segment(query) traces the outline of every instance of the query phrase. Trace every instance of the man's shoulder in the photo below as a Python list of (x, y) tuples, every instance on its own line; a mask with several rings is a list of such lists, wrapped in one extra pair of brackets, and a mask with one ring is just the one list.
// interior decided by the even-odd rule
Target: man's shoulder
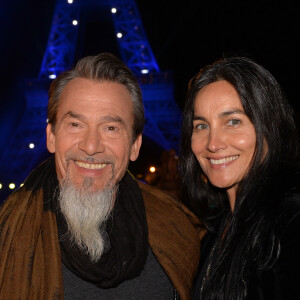
[(150, 197), (156, 198), (159, 200), (165, 200), (175, 204), (179, 202), (174, 198), (174, 197), (158, 188), (149, 184), (143, 182), (139, 180), (137, 180), (138, 185), (144, 195), (145, 194), (149, 196)]
[(170, 195), (156, 187), (150, 185), (140, 181), (137, 181), (138, 185), (142, 192), (143, 197), (148, 221), (154, 219), (156, 224), (160, 218), (164, 223), (173, 224), (178, 222), (182, 226), (188, 223), (194, 227), (198, 231), (204, 230), (201, 222), (197, 216), (191, 211), (179, 200)]
[(197, 218), (183, 203), (174, 197), (170, 194), (167, 193), (156, 187), (138, 180), (138, 185), (142, 192), (143, 197), (146, 208), (146, 210), (148, 206), (155, 205), (156, 208), (164, 208), (168, 210), (170, 213), (170, 210), (174, 212), (177, 211), (177, 213), (184, 213), (196, 218)]
[(182, 298), (186, 299), (190, 297), (190, 293), (193, 281), (197, 271), (200, 253), (201, 239), (206, 232), (200, 221), (183, 203), (157, 188), (139, 181), (137, 182), (142, 192), (145, 206), (148, 228), (148, 240), (152, 250), (161, 265), (175, 286)]

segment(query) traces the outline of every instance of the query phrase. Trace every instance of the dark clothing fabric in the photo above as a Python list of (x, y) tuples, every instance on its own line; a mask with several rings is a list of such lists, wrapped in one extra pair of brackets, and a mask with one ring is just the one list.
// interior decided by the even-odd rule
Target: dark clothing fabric
[[(256, 271), (251, 274), (249, 283), (247, 300), (289, 300), (300, 299), (300, 238), (299, 229), (300, 231), (300, 194), (296, 194), (282, 201), (282, 206), (277, 217), (277, 228), (279, 235), (281, 249), (279, 256), (273, 267), (262, 272)], [(217, 233), (209, 233), (206, 234), (202, 240), (201, 249), (201, 257), (199, 265), (199, 272), (195, 281), (193, 292), (193, 300), (200, 299), (200, 293), (203, 279), (207, 270), (207, 259), (214, 246), (217, 237)]]
[(139, 276), (130, 280), (126, 280), (116, 287), (107, 289), (98, 288), (97, 286), (81, 279), (63, 265), (64, 295), (64, 300), (80, 300), (84, 299), (93, 300), (135, 300), (139, 299), (148, 300), (174, 300), (174, 290), (172, 284), (155, 257), (150, 247), (149, 246), (147, 260), (142, 272)]
[(57, 208), (56, 213), (61, 254), (63, 263), (73, 272), (83, 279), (93, 283), (97, 286), (103, 288), (110, 288), (115, 287), (125, 280), (136, 277), (140, 274), (144, 266), (146, 260), (148, 243), (147, 236), (148, 236), (145, 209), (141, 191), (137, 183), (128, 172), (120, 183), (119, 190), (113, 211), (106, 224), (106, 230), (108, 237), (110, 248), (105, 252), (97, 263), (92, 263), (89, 256), (68, 239), (64, 238), (68, 230), (66, 222), (63, 216)]
[[(0, 215), (0, 299), (28, 299), (32, 300), (43, 299), (63, 299), (62, 259), (68, 264), (63, 256), (68, 256), (70, 246), (60, 248), (59, 236), (56, 210), (53, 206), (53, 196), (56, 192), (55, 188), (56, 174), (52, 157), (30, 174), (23, 187), (11, 195), (1, 206)], [(122, 228), (127, 226), (126, 215), (120, 218), (120, 223), (111, 222), (112, 226), (120, 227), (115, 231), (122, 235), (126, 231), (135, 237), (135, 229), (138, 236), (136, 242), (131, 238), (128, 246), (134, 251), (140, 251), (141, 255), (133, 265), (131, 275), (117, 263), (107, 264), (117, 268), (117, 272), (107, 271), (111, 278), (124, 282), (140, 275), (143, 269), (147, 251), (148, 243), (157, 260), (179, 294), (181, 300), (190, 300), (192, 283), (197, 271), (200, 251), (200, 240), (203, 235), (204, 231), (199, 219), (182, 204), (159, 190), (135, 180), (128, 173), (125, 177), (125, 191), (120, 187), (121, 196), (117, 200), (133, 197), (138, 202), (129, 204), (127, 208), (120, 205), (121, 211), (129, 208), (127, 212), (130, 216), (133, 209), (130, 228)], [(81, 261), (80, 266), (68, 265), (79, 276), (93, 282), (84, 268)], [(123, 256), (128, 249), (123, 251), (122, 247), (110, 258), (115, 258), (119, 255), (126, 260)], [(129, 264), (133, 262), (136, 256), (129, 253)], [(127, 242), (122, 241), (117, 247), (124, 246)], [(115, 243), (111, 241), (111, 251), (115, 247)], [(75, 258), (72, 253), (71, 262)]]

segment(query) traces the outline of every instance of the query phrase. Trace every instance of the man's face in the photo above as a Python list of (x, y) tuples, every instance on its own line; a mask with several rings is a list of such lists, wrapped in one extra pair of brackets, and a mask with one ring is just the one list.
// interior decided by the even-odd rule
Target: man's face
[(57, 174), (59, 182), (67, 177), (75, 187), (87, 189), (93, 191), (102, 190), (107, 186), (114, 186), (124, 175), (128, 166), (129, 160), (137, 160), (142, 139), (140, 134), (132, 144), (133, 126), (134, 119), (133, 112), (133, 106), (129, 92), (126, 87), (118, 83), (105, 81), (101, 82), (81, 78), (77, 78), (70, 81), (65, 87), (59, 100), (54, 133), (50, 123), (47, 127), (47, 147), (50, 152), (55, 154), (55, 159)]

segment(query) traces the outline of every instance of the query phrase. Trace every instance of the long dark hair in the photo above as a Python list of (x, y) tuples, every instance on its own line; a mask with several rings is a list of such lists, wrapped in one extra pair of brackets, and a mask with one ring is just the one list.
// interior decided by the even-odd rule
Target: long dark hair
[[(219, 60), (212, 64), (205, 67), (190, 81), (183, 116), (179, 168), (182, 181), (182, 192), (183, 200), (192, 210), (198, 214), (209, 231), (217, 231), (217, 224), (222, 224), (215, 247), (219, 250), (211, 254), (209, 258), (210, 272), (209, 278), (204, 282), (202, 292), (203, 299), (244, 299), (247, 294), (247, 288), (251, 271), (263, 270), (270, 267), (277, 259), (280, 249), (275, 216), (279, 209), (280, 202), (286, 195), (294, 184), (292, 175), (298, 171), (299, 149), (297, 130), (293, 117), (293, 112), (280, 86), (272, 75), (264, 68), (249, 58), (243, 57), (232, 57)], [(213, 186), (205, 178), (203, 171), (192, 151), (191, 144), (195, 97), (200, 90), (207, 85), (220, 80), (226, 80), (236, 89), (245, 112), (255, 127), (256, 137), (256, 148), (248, 173), (239, 185), (237, 192), (235, 206), (233, 214), (230, 209), (228, 197), (225, 189), (220, 189)]]

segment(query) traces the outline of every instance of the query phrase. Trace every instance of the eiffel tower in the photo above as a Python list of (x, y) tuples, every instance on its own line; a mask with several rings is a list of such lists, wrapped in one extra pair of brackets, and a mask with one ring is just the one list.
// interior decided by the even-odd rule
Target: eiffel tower
[(173, 80), (170, 72), (160, 70), (152, 51), (144, 30), (135, 0), (57, 0), (47, 45), (38, 77), (26, 81), (27, 86), (25, 94), (26, 106), (23, 116), (13, 134), (7, 142), (5, 149), (0, 156), (0, 183), (2, 187), (0, 191), (0, 202), (12, 191), (8, 187), (9, 183), (14, 183), (16, 189), (20, 186), (31, 170), (47, 156), (45, 130), (47, 117), (46, 113), (49, 86), (52, 80), (63, 71), (72, 67), (76, 58), (76, 52), (79, 36), (79, 29), (81, 25), (82, 15), (92, 11), (94, 16), (96, 12), (106, 13), (110, 17), (114, 27), (119, 51), (121, 58), (133, 72), (141, 85), (145, 110), (146, 122), (143, 135), (154, 141), (164, 149), (173, 149), (178, 150), (179, 133), (181, 113), (174, 100), (173, 93)]

